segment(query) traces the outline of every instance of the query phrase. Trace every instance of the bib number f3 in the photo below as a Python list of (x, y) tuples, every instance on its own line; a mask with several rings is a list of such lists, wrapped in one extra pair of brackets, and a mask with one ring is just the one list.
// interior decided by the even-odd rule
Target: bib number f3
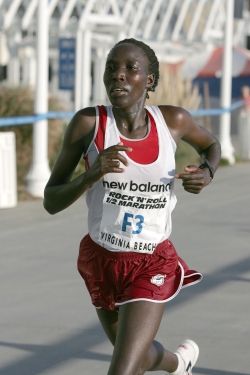
[(124, 215), (124, 217), (122, 225), (122, 231), (125, 232), (127, 231), (127, 226), (132, 226), (132, 227), (136, 226), (137, 228), (137, 230), (132, 230), (132, 234), (138, 234), (142, 232), (143, 227), (142, 225), (144, 221), (144, 216), (140, 215), (135, 215), (126, 212)]

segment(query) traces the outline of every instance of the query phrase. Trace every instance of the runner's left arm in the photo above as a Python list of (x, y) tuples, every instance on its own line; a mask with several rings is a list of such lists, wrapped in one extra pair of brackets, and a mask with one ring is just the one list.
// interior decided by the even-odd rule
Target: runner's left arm
[[(204, 161), (204, 157), (206, 159), (214, 172), (217, 170), (221, 155), (221, 149), (220, 144), (217, 138), (203, 127), (197, 124), (189, 112), (180, 107), (166, 106), (159, 107), (160, 108), (171, 133), (177, 145), (181, 139), (194, 148), (201, 157), (201, 165)], [(184, 189), (191, 193), (198, 194), (206, 186), (210, 184), (211, 180), (211, 173), (209, 167), (206, 167), (200, 170), (198, 165), (187, 165), (184, 169), (183, 173), (176, 174), (175, 177), (182, 180)]]

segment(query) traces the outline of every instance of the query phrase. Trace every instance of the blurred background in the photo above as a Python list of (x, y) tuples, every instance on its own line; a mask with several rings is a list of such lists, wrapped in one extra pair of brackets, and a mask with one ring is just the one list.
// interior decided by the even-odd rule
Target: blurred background
[[(201, 271), (205, 279), (194, 287), (184, 289), (177, 298), (167, 304), (157, 339), (172, 351), (186, 336), (198, 341), (201, 350), (198, 363), (194, 370), (196, 375), (249, 375), (250, 326), (249, 321), (250, 302), (249, 297), (250, 267), (249, 242), (250, 215), (249, 196), (250, 174), (250, 0), (0, 0), (0, 252), (1, 256), (0, 279), (0, 375), (35, 375), (106, 374), (113, 351), (98, 321), (86, 289), (76, 269), (79, 241), (87, 231), (87, 210), (84, 195), (70, 207), (54, 216), (48, 215), (42, 204), (43, 191), (61, 146), (63, 134), (70, 119), (78, 109), (91, 105), (109, 104), (102, 81), (106, 57), (113, 45), (123, 38), (132, 37), (147, 43), (155, 50), (160, 62), (160, 81), (155, 93), (151, 93), (147, 105), (170, 104), (186, 108), (195, 118), (198, 123), (214, 133), (220, 140), (222, 147), (221, 165), (212, 184), (199, 195), (187, 194), (177, 179), (175, 185), (178, 203), (173, 215), (174, 226), (171, 238), (179, 253), (191, 268)], [(200, 164), (200, 157), (186, 144), (180, 141), (176, 154), (177, 172), (190, 163)], [(84, 171), (84, 164), (80, 161), (73, 178)]]
[[(91, 105), (109, 104), (102, 79), (107, 53), (116, 42), (128, 36), (147, 42), (155, 51), (161, 64), (161, 79), (155, 94), (151, 94), (147, 105), (170, 104), (184, 107), (192, 113), (198, 122), (219, 137), (222, 144), (222, 163), (233, 165), (237, 160), (250, 160), (250, 129), (248, 111), (249, 102), (250, 70), (250, 1), (245, 0), (45, 0), (0, 0), (0, 132), (1, 138), (0, 165), (1, 169), (0, 206), (14, 206), (17, 200), (43, 196), (43, 190), (60, 148), (64, 131), (69, 120), (78, 109)], [(181, 170), (189, 157), (190, 163), (200, 162), (195, 153), (189, 147), (181, 142), (177, 152), (177, 170)], [(84, 170), (81, 162), (75, 174)], [(15, 156), (10, 150), (13, 141)], [(17, 181), (17, 186), (13, 188), (13, 181)], [(8, 177), (4, 175), (4, 170), (8, 171)], [(6, 159), (12, 160), (6, 166)], [(17, 160), (13, 168), (13, 159)], [(9, 134), (14, 131), (14, 138)]]

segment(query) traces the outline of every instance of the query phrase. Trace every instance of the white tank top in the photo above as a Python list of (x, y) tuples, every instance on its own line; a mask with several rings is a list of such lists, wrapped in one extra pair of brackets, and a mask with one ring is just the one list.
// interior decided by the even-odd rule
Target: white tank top
[[(150, 121), (154, 121), (156, 125), (159, 145), (159, 151), (157, 159), (152, 164), (139, 164), (129, 158), (129, 154), (123, 153), (130, 165), (125, 167), (125, 173), (114, 173), (106, 174), (103, 179), (93, 184), (86, 193), (86, 200), (89, 211), (88, 216), (88, 226), (89, 234), (92, 240), (111, 251), (128, 251), (152, 254), (157, 245), (169, 237), (172, 229), (171, 213), (176, 203), (176, 197), (174, 193), (175, 158), (176, 145), (169, 131), (161, 112), (158, 107), (145, 106)], [(112, 110), (112, 106), (104, 107), (96, 107), (96, 128), (94, 138), (85, 156), (86, 166), (90, 167), (101, 150), (117, 144), (120, 140), (120, 136), (124, 137), (119, 133)]]

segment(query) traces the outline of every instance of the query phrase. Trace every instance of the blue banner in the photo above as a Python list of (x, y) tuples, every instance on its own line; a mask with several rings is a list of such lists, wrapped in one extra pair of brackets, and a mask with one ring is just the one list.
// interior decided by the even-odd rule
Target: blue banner
[(59, 89), (62, 90), (74, 90), (75, 82), (75, 38), (60, 38), (59, 41)]

